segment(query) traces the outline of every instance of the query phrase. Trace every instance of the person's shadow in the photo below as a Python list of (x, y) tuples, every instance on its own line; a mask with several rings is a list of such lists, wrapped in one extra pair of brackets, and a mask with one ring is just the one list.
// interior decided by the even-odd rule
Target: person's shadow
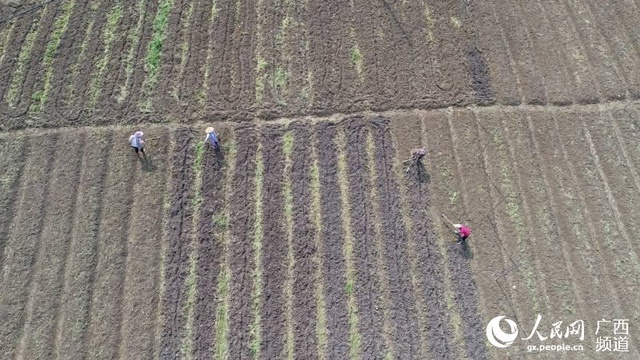
[(474, 255), (468, 243), (469, 240), (466, 240), (460, 244), (460, 249), (462, 256), (466, 259), (473, 259), (474, 257)]
[(430, 174), (428, 172), (422, 161), (419, 161), (416, 165), (416, 169), (415, 171), (418, 182), (422, 184), (429, 184), (431, 180)]
[(157, 167), (153, 162), (152, 158), (149, 156), (145, 156), (147, 157), (140, 157), (138, 158), (141, 163), (141, 167), (142, 171), (149, 173), (153, 173), (157, 171)]
[(409, 169), (408, 173), (409, 177), (414, 178), (418, 183), (423, 184), (429, 184), (431, 180), (430, 174), (428, 172), (422, 161), (419, 161)]

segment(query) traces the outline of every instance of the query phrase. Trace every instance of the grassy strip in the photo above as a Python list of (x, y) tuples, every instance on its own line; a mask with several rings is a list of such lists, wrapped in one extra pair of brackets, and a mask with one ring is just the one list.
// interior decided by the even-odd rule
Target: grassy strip
[[(80, 66), (84, 61), (86, 57), (86, 52), (95, 21), (95, 16), (91, 16), (91, 19), (88, 25), (84, 35), (83, 40), (80, 46), (79, 54), (76, 62), (72, 65), (70, 73), (72, 74), (71, 79), (74, 79), (68, 83), (66, 91), (72, 99), (75, 95), (74, 81), (79, 78), (79, 70)], [(91, 13), (95, 13), (98, 8), (100, 4), (100, 0), (95, 0), (91, 2), (89, 8)]]
[(197, 227), (199, 222), (202, 202), (202, 168), (205, 146), (204, 141), (200, 141), (195, 145), (194, 176), (194, 197), (192, 201), (192, 206), (194, 210), (194, 214), (192, 219), (193, 239), (193, 243), (189, 261), (188, 275), (186, 280), (187, 296), (182, 315), (186, 317), (184, 337), (182, 341), (181, 351), (183, 359), (192, 359), (193, 339), (193, 321), (196, 296), (196, 278), (198, 253), (197, 238)]
[(348, 170), (345, 151), (346, 145), (346, 140), (344, 132), (340, 131), (336, 138), (336, 144), (339, 150), (338, 157), (338, 180), (341, 193), (343, 230), (345, 237), (345, 244), (343, 250), (346, 266), (346, 290), (348, 298), (349, 326), (349, 351), (351, 359), (357, 359), (360, 355), (361, 336), (358, 330), (358, 313), (356, 297), (354, 293), (355, 281), (355, 266), (353, 258), (353, 240), (350, 219), (351, 208), (349, 198)]
[(125, 62), (126, 64), (125, 70), (126, 76), (125, 83), (120, 88), (120, 93), (117, 98), (118, 103), (123, 102), (128, 96), (128, 87), (134, 68), (134, 61), (136, 52), (140, 39), (140, 33), (144, 22), (145, 14), (146, 0), (139, 0), (136, 7), (136, 11), (138, 14), (138, 20), (136, 25), (127, 36), (128, 41), (131, 41), (131, 45)]
[[(282, 55), (282, 59), (286, 61), (286, 64), (280, 64), (283, 66), (275, 66), (272, 81), (272, 88), (275, 92), (276, 102), (281, 105), (285, 105), (284, 95), (286, 95), (288, 86), (289, 79), (291, 75), (290, 66), (290, 60), (291, 56), (290, 51), (285, 50), (285, 40), (288, 29), (296, 25), (291, 16), (293, 0), (284, 0), (285, 10), (285, 16), (281, 21), (279, 30), (275, 37), (276, 51)], [(276, 6), (280, 6), (280, 3), (276, 1)]]
[(29, 32), (26, 37), (21, 50), (18, 56), (17, 67), (13, 75), (9, 89), (6, 96), (7, 101), (11, 107), (15, 107), (19, 90), (24, 80), (26, 68), (38, 34), (39, 26), (45, 17), (49, 7), (45, 7), (45, 10), (43, 11), (39, 21), (34, 21)]
[[(186, 12), (181, 19), (182, 26), (181, 30), (184, 40), (180, 46), (180, 68), (179, 72), (178, 79), (182, 79), (186, 65), (187, 59), (187, 55), (189, 52), (190, 46), (188, 38), (190, 26), (194, 8), (194, 2), (190, 2), (188, 8)], [(177, 84), (172, 90), (172, 94), (175, 99), (179, 101), (179, 87)]]
[(324, 293), (323, 277), (322, 276), (324, 247), (321, 236), (322, 223), (319, 167), (317, 157), (315, 140), (312, 149), (312, 153), (313, 161), (311, 167), (311, 194), (312, 194), (310, 215), (311, 220), (315, 227), (315, 241), (317, 251), (315, 261), (317, 265), (316, 282), (316, 303), (317, 313), (316, 332), (318, 339), (318, 355), (320, 360), (325, 360), (327, 352), (327, 335), (328, 331), (326, 321), (326, 303)]
[(140, 109), (145, 112), (149, 112), (152, 111), (152, 105), (151, 94), (157, 82), (157, 76), (163, 48), (163, 44), (166, 36), (166, 30), (169, 20), (169, 15), (174, 3), (174, 0), (162, 0), (158, 7), (158, 10), (154, 19), (153, 26), (153, 35), (148, 47), (145, 66), (145, 70), (147, 74), (145, 81), (144, 91), (146, 92), (147, 98)]
[[(304, 85), (301, 89), (299, 95), (308, 109), (313, 100), (312, 98), (313, 84), (313, 73), (311, 69), (309, 69), (304, 78)], [(309, 63), (310, 44), (307, 25), (302, 21), (297, 21), (298, 31), (302, 32), (302, 37), (299, 41), (304, 44), (303, 52), (301, 50), (300, 56), (303, 60), (304, 63)], [(300, 0), (297, 6), (300, 7), (296, 11), (304, 14), (308, 14), (308, 0)]]
[[(371, 186), (369, 197), (373, 208), (373, 216), (375, 236), (375, 251), (378, 255), (376, 260), (378, 277), (381, 288), (379, 294), (380, 301), (383, 305), (383, 336), (385, 343), (386, 350), (385, 359), (394, 359), (395, 350), (392, 338), (391, 309), (389, 302), (391, 298), (388, 286), (389, 282), (388, 276), (386, 272), (385, 255), (382, 236), (383, 231), (380, 216), (379, 200), (376, 186)], [(368, 163), (367, 162), (371, 184), (377, 184), (378, 175), (376, 167), (375, 144), (373, 135), (370, 131), (367, 135), (366, 144)]]
[(256, 39), (255, 56), (256, 60), (255, 81), (255, 98), (258, 105), (262, 105), (264, 98), (264, 91), (265, 83), (268, 79), (266, 72), (267, 63), (263, 56), (264, 49), (263, 42), (264, 38), (263, 34), (264, 30), (262, 24), (264, 20), (264, 16), (261, 12), (264, 0), (257, 0), (256, 7)]
[(262, 296), (262, 244), (263, 234), (262, 225), (263, 209), (262, 205), (263, 191), (263, 186), (264, 164), (262, 153), (262, 144), (259, 144), (256, 156), (256, 170), (254, 182), (255, 186), (256, 219), (255, 223), (253, 248), (255, 259), (255, 268), (253, 274), (252, 308), (253, 306), (254, 319), (250, 327), (250, 334), (251, 338), (250, 345), (251, 352), (256, 359), (260, 357), (261, 329), (260, 303)]
[(292, 169), (292, 152), (294, 139), (293, 134), (290, 130), (283, 136), (283, 144), (285, 160), (284, 170), (285, 178), (283, 194), (284, 198), (284, 206), (285, 224), (288, 247), (288, 266), (287, 277), (285, 285), (286, 305), (286, 320), (287, 324), (286, 329), (285, 350), (288, 359), (295, 359), (293, 315), (293, 288), (295, 261), (293, 250), (293, 200), (291, 174)]
[(51, 85), (51, 78), (53, 74), (52, 64), (54, 55), (60, 43), (62, 36), (66, 30), (73, 9), (75, 5), (75, 0), (66, 0), (63, 6), (63, 15), (57, 19), (54, 24), (54, 28), (46, 48), (43, 61), (43, 66), (46, 70), (44, 81), (43, 89), (34, 93), (31, 98), (36, 101), (31, 104), (29, 111), (33, 113), (41, 111), (46, 102)]
[(6, 49), (12, 34), (15, 27), (16, 22), (12, 22), (11, 26), (7, 28), (5, 28), (0, 31), (0, 38), (2, 38), (2, 41), (0, 43), (0, 65), (3, 62), (6, 55), (5, 49), (6, 51)]
[(359, 78), (361, 82), (362, 81), (363, 75), (363, 56), (359, 48), (357, 43), (355, 43), (350, 50), (350, 54), (349, 52), (350, 58), (352, 63), (355, 68)]
[(234, 140), (232, 139), (223, 145), (223, 150), (226, 155), (225, 163), (227, 167), (225, 193), (225, 208), (224, 213), (215, 218), (214, 222), (225, 229), (224, 241), (225, 261), (219, 279), (217, 290), (217, 297), (219, 304), (217, 307), (216, 320), (216, 334), (214, 348), (214, 359), (229, 359), (228, 335), (229, 329), (229, 315), (230, 301), (229, 286), (231, 279), (230, 259), (229, 259), (231, 239), (231, 233), (228, 225), (228, 221), (230, 214), (228, 207), (230, 203), (233, 186), (231, 180), (235, 171), (235, 161), (237, 150)]
[(123, 13), (122, 5), (118, 2), (107, 15), (107, 22), (102, 34), (104, 48), (102, 55), (95, 65), (96, 69), (92, 76), (90, 86), (89, 105), (92, 110), (95, 107), (101, 88), (102, 83), (109, 60), (111, 49), (116, 33), (118, 25), (122, 17)]
[(218, 15), (219, 11), (216, 0), (212, 0), (212, 4), (210, 14), (210, 21), (208, 31), (209, 37), (209, 41), (207, 47), (207, 55), (205, 65), (205, 72), (203, 77), (203, 81), (201, 89), (197, 96), (200, 103), (204, 104), (206, 100), (209, 88), (210, 68), (213, 56), (213, 42), (216, 40), (213, 36), (213, 26)]
[(354, 4), (354, 0), (349, 1), (350, 9), (350, 16), (352, 23), (350, 27), (349, 35), (349, 39), (353, 44), (349, 51), (349, 56), (353, 66), (358, 76), (358, 81), (362, 82), (364, 78), (363, 69), (363, 56), (359, 48), (357, 41), (356, 31), (353, 25), (354, 19), (353, 17), (356, 10)]
[(427, 30), (427, 38), (431, 44), (433, 44), (435, 40), (434, 33), (433, 35), (433, 30), (435, 26), (435, 22), (432, 16), (431, 10), (430, 9), (426, 2), (427, 1), (423, 1), (424, 9), (424, 14), (427, 27), (426, 32)]

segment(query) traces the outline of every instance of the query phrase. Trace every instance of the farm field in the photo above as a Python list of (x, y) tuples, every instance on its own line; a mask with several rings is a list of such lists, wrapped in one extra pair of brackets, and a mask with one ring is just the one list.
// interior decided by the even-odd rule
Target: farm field
[[(394, 112), (368, 116), (248, 124), (219, 128), (225, 144), (221, 153), (202, 146), (201, 130), (174, 124), (147, 127), (149, 163), (141, 167), (124, 142), (134, 128), (119, 127), (20, 131), (1, 135), (2, 165), (0, 235), (3, 239), (0, 352), (3, 358), (174, 358), (348, 358), (501, 358), (509, 353), (488, 345), (483, 329), (490, 318), (501, 313), (530, 329), (538, 312), (546, 319), (613, 318), (622, 314), (632, 322), (639, 321), (637, 241), (640, 151), (634, 140), (639, 136), (638, 107), (614, 103), (608, 105), (489, 108)], [(438, 217), (443, 212), (472, 224), (474, 231), (470, 245), (462, 248)], [(427, 166), (404, 173), (401, 162), (409, 148), (421, 144), (428, 146)], [(593, 358), (594, 334), (586, 332), (584, 357)], [(631, 333), (630, 344), (639, 340)]]
[[(47, 0), (40, 1), (0, 0), (0, 359), (210, 359), (367, 359), (640, 358), (640, 259), (640, 69), (639, 0), (467, 1), (156, 0)], [(138, 161), (125, 141), (138, 128), (146, 132), (148, 161)], [(474, 232), (467, 245), (459, 245), (441, 214), (470, 225)], [(205, 127), (212, 124), (221, 135), (222, 148), (216, 152), (203, 143)], [(422, 163), (405, 173), (403, 161), (419, 146), (428, 150)], [(506, 316), (493, 331), (503, 349), (491, 341), (491, 321)], [(558, 351), (539, 350), (540, 345), (583, 347)], [(608, 337), (611, 351), (603, 350), (602, 336)], [(581, 319), (584, 338), (573, 331)], [(508, 329), (520, 331), (512, 345)]]
[(39, 2), (28, 1), (21, 7), (0, 9), (0, 130), (27, 128), (177, 122), (266, 120), (286, 117), (410, 109), (432, 109), (465, 105), (584, 104), (640, 98), (638, 7), (634, 0), (605, 2), (593, 0), (536, 2), (506, 1), (380, 1), (238, 0), (169, 0), (155, 1), (56, 0)]

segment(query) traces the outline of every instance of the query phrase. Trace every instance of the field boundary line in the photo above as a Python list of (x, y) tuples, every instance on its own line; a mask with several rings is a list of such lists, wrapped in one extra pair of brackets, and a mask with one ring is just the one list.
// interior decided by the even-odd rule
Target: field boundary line
[[(190, 128), (205, 127), (211, 125), (218, 126), (225, 125), (229, 126), (272, 125), (288, 125), (293, 122), (297, 122), (311, 125), (320, 122), (338, 123), (347, 117), (359, 116), (368, 117), (394, 117), (398, 115), (416, 112), (420, 114), (431, 112), (445, 112), (458, 109), (477, 109), (481, 112), (509, 108), (514, 108), (526, 111), (532, 111), (542, 109), (551, 110), (584, 108), (597, 105), (601, 105), (608, 109), (632, 102), (634, 101), (626, 99), (600, 102), (593, 104), (580, 104), (576, 103), (564, 104), (548, 104), (544, 105), (532, 104), (507, 105), (503, 104), (498, 104), (490, 106), (465, 105), (453, 106), (447, 106), (429, 109), (425, 108), (413, 108), (379, 111), (367, 110), (350, 113), (338, 112), (325, 116), (318, 116), (306, 114), (276, 118), (268, 121), (256, 115), (250, 121), (236, 120), (207, 121), (199, 116), (198, 120), (184, 122), (163, 122), (139, 123), (149, 127), (164, 127), (173, 130), (184, 127)], [(0, 131), (0, 138), (17, 134), (29, 134), (54, 133), (72, 129), (110, 129), (114, 130), (131, 128), (131, 124), (98, 124), (93, 126), (65, 126), (49, 128), (40, 127), (12, 129)], [(9, 117), (0, 117), (0, 123)]]

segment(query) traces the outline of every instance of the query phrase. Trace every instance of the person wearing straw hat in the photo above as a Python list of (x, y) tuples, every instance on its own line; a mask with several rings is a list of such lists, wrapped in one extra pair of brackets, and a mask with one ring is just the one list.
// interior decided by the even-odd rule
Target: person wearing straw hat
[(218, 135), (213, 127), (209, 127), (205, 129), (207, 136), (206, 137), (204, 142), (206, 143), (210, 143), (214, 150), (218, 148), (219, 144)]
[(142, 156), (146, 158), (146, 155), (144, 149), (144, 145), (145, 143), (143, 138), (144, 134), (142, 131), (137, 131), (132, 135), (130, 136), (129, 141), (130, 146), (133, 148), (138, 157)]

